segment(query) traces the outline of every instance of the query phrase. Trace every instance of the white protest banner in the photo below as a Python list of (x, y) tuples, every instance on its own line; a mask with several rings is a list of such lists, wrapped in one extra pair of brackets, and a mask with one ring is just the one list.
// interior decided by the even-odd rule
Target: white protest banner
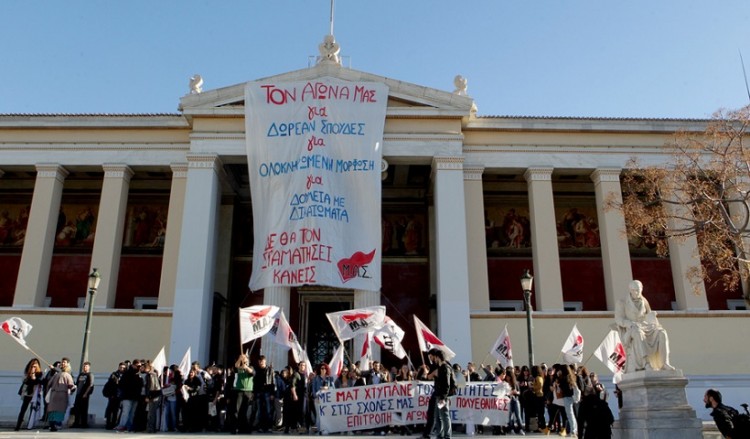
[(504, 329), (494, 344), (490, 352), (504, 368), (510, 367), (514, 367), (512, 357), (512, 347), (507, 327), (507, 324)]
[(344, 365), (344, 345), (341, 343), (334, 353), (329, 364), (330, 375), (335, 378), (339, 377), (343, 369)]
[(361, 308), (337, 312), (327, 313), (326, 315), (340, 341), (348, 340), (356, 336), (370, 332), (383, 327), (385, 324), (386, 311), (385, 306), (373, 306), (369, 307)]
[(249, 83), (245, 89), (246, 139), (255, 239), (253, 265), (249, 288), (254, 291), (271, 286), (323, 285), (341, 288), (379, 291), (381, 283), (381, 160), (388, 87), (383, 83), (352, 82), (326, 77), (310, 81), (279, 83), (264, 81)]
[(621, 341), (618, 331), (611, 330), (594, 352), (594, 355), (610, 370), (614, 373), (616, 377), (624, 372), (626, 361), (626, 353)]
[(191, 367), (192, 362), (191, 353), (191, 347), (188, 347), (178, 367), (183, 377), (187, 377)]
[(577, 325), (575, 325), (561, 350), (565, 362), (569, 364), (579, 364), (583, 362), (583, 354), (584, 340), (580, 332), (577, 328)]
[(246, 343), (262, 336), (269, 332), (273, 328), (276, 315), (281, 308), (271, 305), (256, 305), (245, 308), (240, 308), (239, 315), (241, 343)]
[[(412, 381), (389, 383), (328, 390), (319, 392), (315, 401), (316, 414), (319, 418), (321, 431), (328, 433), (368, 429), (391, 425), (401, 425), (424, 424), (427, 418), (427, 410), (433, 387), (432, 382)], [(507, 425), (509, 416), (509, 399), (505, 393), (503, 385), (489, 383), (472, 383), (459, 390), (456, 396), (451, 397), (451, 418), (457, 422), (473, 420), (476, 425)]]

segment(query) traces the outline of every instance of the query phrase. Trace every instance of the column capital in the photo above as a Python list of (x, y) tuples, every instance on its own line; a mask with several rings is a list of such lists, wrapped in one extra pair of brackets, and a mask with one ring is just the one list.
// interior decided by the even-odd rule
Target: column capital
[(463, 166), (464, 158), (460, 156), (433, 156), (432, 166), (433, 170), (462, 170)]
[(597, 168), (590, 176), (591, 180), (596, 184), (604, 182), (620, 182), (621, 168)]
[(58, 164), (37, 164), (35, 166), (37, 173), (37, 178), (52, 178), (56, 179), (61, 182), (69, 175), (69, 172), (62, 166)]
[(464, 178), (465, 181), (482, 181), (482, 176), (485, 169), (485, 166), (470, 165), (468, 166), (463, 166)]
[(188, 163), (171, 163), (170, 166), (171, 169), (173, 174), (172, 178), (186, 178), (187, 176), (188, 167)]
[(124, 181), (129, 182), (134, 174), (132, 170), (129, 166), (125, 164), (113, 163), (106, 163), (101, 166), (104, 172), (104, 178), (116, 178), (126, 180)]
[(529, 167), (524, 173), (524, 177), (527, 182), (536, 181), (551, 181), (551, 177), (554, 170), (554, 168), (550, 167)]
[(222, 166), (222, 162), (217, 154), (187, 154), (188, 166), (189, 169), (211, 169), (218, 170)]

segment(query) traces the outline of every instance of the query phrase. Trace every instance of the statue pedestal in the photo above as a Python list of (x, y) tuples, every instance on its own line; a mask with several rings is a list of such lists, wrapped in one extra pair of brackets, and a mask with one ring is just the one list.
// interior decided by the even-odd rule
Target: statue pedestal
[(702, 422), (698, 419), (694, 410), (687, 402), (685, 389), (688, 382), (680, 369), (673, 371), (641, 371), (624, 374), (622, 380), (618, 385), (623, 395), (623, 406), (619, 413), (619, 420), (613, 426), (613, 439), (702, 439)]

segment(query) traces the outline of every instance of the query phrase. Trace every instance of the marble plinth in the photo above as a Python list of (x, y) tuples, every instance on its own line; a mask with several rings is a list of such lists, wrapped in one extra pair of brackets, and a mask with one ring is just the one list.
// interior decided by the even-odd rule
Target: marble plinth
[(688, 382), (680, 369), (673, 371), (642, 371), (625, 374), (618, 385), (623, 395), (623, 406), (619, 413), (619, 420), (613, 427), (613, 439), (702, 439), (702, 422), (698, 419), (694, 410), (688, 403), (685, 389)]

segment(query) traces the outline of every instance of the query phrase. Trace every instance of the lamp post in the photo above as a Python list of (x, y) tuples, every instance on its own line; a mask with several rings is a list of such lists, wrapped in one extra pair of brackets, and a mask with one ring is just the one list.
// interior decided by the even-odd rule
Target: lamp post
[(521, 285), (523, 291), (526, 310), (527, 330), (528, 340), (529, 368), (535, 364), (534, 359), (533, 344), (532, 319), (531, 292), (533, 281), (533, 276), (530, 274), (528, 269), (525, 269), (520, 279)]
[(93, 313), (93, 307), (94, 297), (100, 282), (101, 277), (96, 268), (94, 268), (88, 278), (88, 302), (87, 313), (81, 358), (79, 369), (79, 372), (83, 373), (83, 363), (88, 360), (89, 339), (91, 324), (91, 320)]

